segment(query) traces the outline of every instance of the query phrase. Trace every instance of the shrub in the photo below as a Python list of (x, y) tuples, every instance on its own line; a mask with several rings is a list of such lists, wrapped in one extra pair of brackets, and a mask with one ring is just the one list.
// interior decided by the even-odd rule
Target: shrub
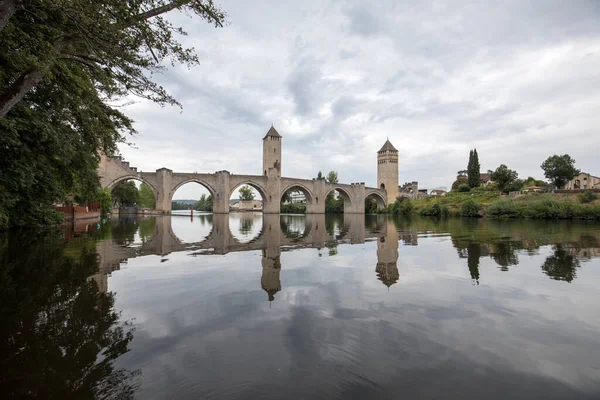
[(595, 193), (589, 190), (585, 190), (584, 192), (579, 195), (579, 198), (580, 202), (585, 204), (587, 203), (594, 202), (592, 201), (596, 200), (597, 196)]
[(421, 210), (420, 209), (419, 215), (424, 216), (447, 216), (451, 215), (449, 208), (446, 205), (440, 206), (439, 202), (434, 204), (426, 207)]
[(498, 192), (499, 190), (498, 186), (495, 182), (493, 183), (487, 184), (489, 185), (485, 187), (484, 190), (490, 192)]
[(469, 192), (471, 190), (468, 184), (460, 184), (458, 187), (458, 192)]
[(280, 212), (282, 213), (293, 214), (302, 214), (306, 213), (306, 208), (305, 204), (301, 203), (287, 203), (285, 204), (281, 204), (280, 208)]
[(562, 201), (551, 198), (546, 198), (531, 202), (525, 205), (521, 214), (525, 217), (537, 219), (569, 219), (574, 217), (575, 213), (575, 204), (571, 201)]
[(411, 200), (407, 198), (403, 198), (405, 199), (400, 202), (399, 210), (398, 208), (398, 213), (404, 215), (408, 215), (412, 213), (414, 208), (414, 206)]
[(0, 231), (8, 229), (9, 224), (9, 220), (8, 215), (0, 211)]
[(479, 209), (480, 207), (478, 203), (473, 199), (467, 199), (461, 204), (460, 215), (464, 217), (475, 217), (479, 216)]
[(513, 201), (509, 200), (500, 200), (493, 203), (489, 206), (487, 210), (487, 214), (492, 217), (499, 218), (511, 218), (518, 217), (519, 213)]

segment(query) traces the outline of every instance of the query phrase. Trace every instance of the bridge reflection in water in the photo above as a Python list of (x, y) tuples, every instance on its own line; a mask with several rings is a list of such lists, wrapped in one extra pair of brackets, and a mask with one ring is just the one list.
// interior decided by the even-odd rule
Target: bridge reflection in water
[[(231, 232), (230, 225), (234, 218), (239, 217), (239, 230), (252, 231), (252, 226), (256, 221), (256, 215), (251, 214), (232, 216), (225, 214), (195, 216), (200, 219), (201, 224), (210, 226), (210, 233), (202, 240), (195, 242), (185, 242), (176, 235), (173, 229), (173, 221), (179, 217), (163, 216), (122, 219), (115, 221), (115, 227), (129, 225), (129, 229), (138, 234), (137, 241), (132, 234), (130, 240), (124, 240), (122, 235), (99, 242), (97, 248), (100, 260), (98, 273), (92, 277), (103, 291), (108, 291), (107, 277), (113, 271), (119, 269), (121, 264), (132, 258), (150, 255), (165, 256), (174, 252), (185, 252), (192, 256), (223, 255), (231, 252), (262, 251), (262, 269), (261, 286), (267, 292), (269, 301), (273, 300), (276, 293), (281, 290), (281, 252), (291, 251), (299, 249), (329, 249), (329, 254), (334, 255), (339, 244), (360, 244), (366, 241), (377, 241), (377, 263), (374, 270), (378, 277), (388, 288), (399, 280), (399, 273), (397, 265), (398, 259), (399, 234), (392, 220), (383, 215), (373, 217), (366, 225), (364, 215), (341, 215), (332, 217), (321, 214), (301, 216), (283, 216), (271, 214), (261, 215), (262, 226), (256, 235), (248, 241), (242, 241)], [(416, 238), (410, 238), (409, 243), (416, 242)], [(147, 226), (152, 227), (151, 234)]]

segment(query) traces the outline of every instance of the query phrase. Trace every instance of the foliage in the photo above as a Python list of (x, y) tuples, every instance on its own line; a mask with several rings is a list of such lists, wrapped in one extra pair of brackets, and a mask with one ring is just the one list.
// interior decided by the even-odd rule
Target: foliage
[(460, 215), (464, 217), (475, 217), (479, 216), (479, 211), (480, 205), (473, 199), (467, 199), (461, 204)]
[(141, 207), (154, 209), (156, 206), (156, 199), (153, 191), (150, 186), (144, 183), (141, 183), (139, 189), (139, 204)]
[(480, 186), (480, 165), (478, 157), (477, 149), (473, 149), (470, 154), (468, 166), (468, 184), (470, 188), (474, 188)]
[(139, 202), (139, 193), (134, 181), (131, 180), (118, 183), (112, 190), (112, 196), (113, 202), (116, 206), (125, 207), (129, 207), (137, 205)]
[(566, 154), (560, 156), (556, 155), (551, 156), (542, 163), (541, 167), (544, 171), (544, 175), (548, 179), (558, 188), (563, 188), (569, 180), (580, 174), (580, 170), (576, 169), (574, 165), (576, 161)]
[(373, 214), (378, 212), (378, 208), (376, 200), (371, 197), (367, 197), (365, 200), (365, 213), (368, 214)]
[(212, 23), (222, 22), (225, 15), (210, 2), (187, 0), (176, 1), (158, 0), (123, 1), (119, 0), (80, 1), (23, 0), (23, 8), (10, 17), (0, 36), (0, 144), (0, 212), (11, 226), (56, 222), (53, 204), (64, 200), (68, 193), (82, 199), (93, 200), (92, 194), (97, 193), (98, 179), (96, 174), (99, 150), (113, 155), (117, 144), (134, 132), (131, 120), (115, 107), (107, 105), (107, 100), (112, 102), (129, 93), (154, 100), (161, 104), (178, 104), (162, 87), (151, 80), (154, 72), (161, 71), (168, 62), (195, 65), (199, 62), (193, 51), (182, 46), (176, 41), (174, 35), (182, 32), (159, 14), (177, 9), (195, 14)]
[(424, 208), (419, 211), (419, 215), (424, 216), (447, 216), (451, 215), (451, 213), (449, 209), (446, 205), (441, 205), (441, 204), (437, 202), (432, 205)]
[(569, 199), (560, 200), (554, 197), (548, 196), (536, 196), (533, 201), (521, 202), (517, 202), (509, 200), (501, 200), (490, 205), (486, 211), (486, 215), (495, 218), (520, 218), (543, 219), (571, 219), (600, 220), (600, 206), (579, 204)]
[(325, 205), (325, 213), (344, 213), (344, 201), (342, 195), (339, 194), (335, 195), (336, 191), (332, 191), (326, 196)]
[(413, 203), (409, 198), (403, 197), (398, 197), (395, 202), (384, 209), (383, 209), (378, 212), (399, 215), (410, 215), (413, 211), (414, 208)]
[(194, 205), (193, 208), (198, 211), (206, 211), (211, 212), (213, 209), (213, 202), (212, 195), (211, 195), (206, 196), (204, 193)]
[(557, 244), (553, 246), (554, 250), (553, 254), (547, 257), (544, 263), (541, 267), (544, 272), (551, 278), (556, 280), (570, 282), (576, 277), (576, 269), (580, 267), (580, 263), (576, 256), (572, 255), (562, 244)]
[(530, 176), (523, 182), (523, 186), (526, 187), (535, 186), (544, 187), (546, 184), (546, 182), (542, 180), (538, 180), (533, 177)]
[(590, 190), (586, 190), (580, 194), (579, 197), (580, 202), (585, 204), (588, 203), (592, 202), (596, 200), (597, 196), (595, 193)]
[(280, 212), (286, 214), (305, 214), (306, 212), (306, 205), (302, 203), (287, 203), (285, 204), (281, 204), (280, 208)]
[(113, 202), (111, 192), (108, 188), (103, 188), (100, 192), (98, 200), (100, 202), (101, 212), (102, 215), (105, 216), (111, 213), (112, 209)]
[(508, 192), (517, 192), (522, 190), (524, 186), (524, 184), (523, 180), (519, 179), (515, 179), (506, 186), (505, 189)]
[(320, 180), (324, 179), (323, 175), (321, 171), (319, 171), (316, 179), (319, 180)]
[[(468, 174), (468, 170), (460, 170), (458, 171), (457, 172), (457, 177), (464, 177), (466, 178)], [(470, 163), (471, 161), (471, 156), (469, 162)], [(472, 156), (472, 152), (471, 150), (471, 154)]]
[(466, 176), (457, 176), (456, 182), (455, 180), (452, 185), (451, 190), (456, 191), (461, 184), (467, 184), (468, 186), (468, 180)]
[(491, 180), (497, 183), (499, 190), (503, 192), (508, 192), (511, 188), (514, 182), (518, 177), (518, 172), (509, 169), (506, 165), (502, 164), (494, 171), (488, 171)]
[(239, 199), (243, 201), (248, 201), (253, 200), (255, 196), (251, 188), (247, 185), (245, 185), (239, 188)]
[(486, 213), (489, 216), (497, 218), (513, 218), (518, 216), (519, 214), (513, 201), (509, 200), (500, 200), (494, 203), (493, 203), (487, 208)]
[(0, 238), (0, 263), (3, 267), (0, 271), (0, 317), (2, 321), (0, 334), (4, 339), (0, 348), (0, 368), (3, 372), (0, 388), (4, 398), (132, 398), (139, 372), (119, 369), (113, 363), (127, 351), (134, 332), (131, 322), (121, 321), (120, 314), (114, 307), (114, 294), (100, 289), (96, 280), (88, 278), (99, 271), (99, 258), (96, 249), (96, 238), (84, 236), (66, 242), (61, 232), (34, 232), (30, 230), (10, 233)]
[(171, 205), (171, 209), (174, 210), (188, 210), (192, 209), (192, 206), (189, 204), (179, 202), (175, 201), (172, 201)]
[(468, 192), (471, 190), (471, 189), (469, 185), (467, 184), (460, 184), (458, 187), (458, 192), (463, 192), (461, 193)]
[(327, 176), (326, 179), (328, 183), (337, 183), (339, 182), (338, 177), (338, 173), (335, 171), (330, 171)]

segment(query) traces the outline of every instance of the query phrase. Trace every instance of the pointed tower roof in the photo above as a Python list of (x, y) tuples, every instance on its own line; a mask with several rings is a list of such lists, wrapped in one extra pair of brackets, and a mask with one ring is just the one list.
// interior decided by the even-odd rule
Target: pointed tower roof
[(388, 138), (382, 147), (377, 153), (382, 152), (387, 150), (397, 152), (398, 150), (393, 146), (389, 140)]
[(271, 127), (263, 139), (263, 140), (267, 138), (268, 137), (282, 137), (272, 125)]

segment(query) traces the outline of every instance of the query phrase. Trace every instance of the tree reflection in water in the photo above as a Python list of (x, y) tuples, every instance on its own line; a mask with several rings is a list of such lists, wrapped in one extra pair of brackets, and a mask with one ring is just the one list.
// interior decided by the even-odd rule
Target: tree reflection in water
[(553, 254), (547, 257), (541, 268), (551, 278), (556, 280), (570, 282), (576, 277), (576, 269), (580, 267), (580, 261), (572, 253), (569, 249), (565, 248), (561, 243), (557, 245), (553, 246)]
[(1, 360), (0, 387), (4, 398), (133, 398), (139, 372), (115, 369), (113, 363), (121, 355), (128, 351), (128, 346), (133, 338), (133, 328), (130, 323), (120, 321), (120, 314), (114, 310), (114, 295), (100, 290), (97, 282), (89, 277), (98, 271), (98, 257), (95, 240), (90, 236), (79, 237), (67, 243), (59, 234), (45, 232), (35, 236), (31, 231), (24, 234), (12, 234), (0, 237), (0, 263), (3, 267), (0, 271), (0, 310), (2, 341), (0, 353)]

